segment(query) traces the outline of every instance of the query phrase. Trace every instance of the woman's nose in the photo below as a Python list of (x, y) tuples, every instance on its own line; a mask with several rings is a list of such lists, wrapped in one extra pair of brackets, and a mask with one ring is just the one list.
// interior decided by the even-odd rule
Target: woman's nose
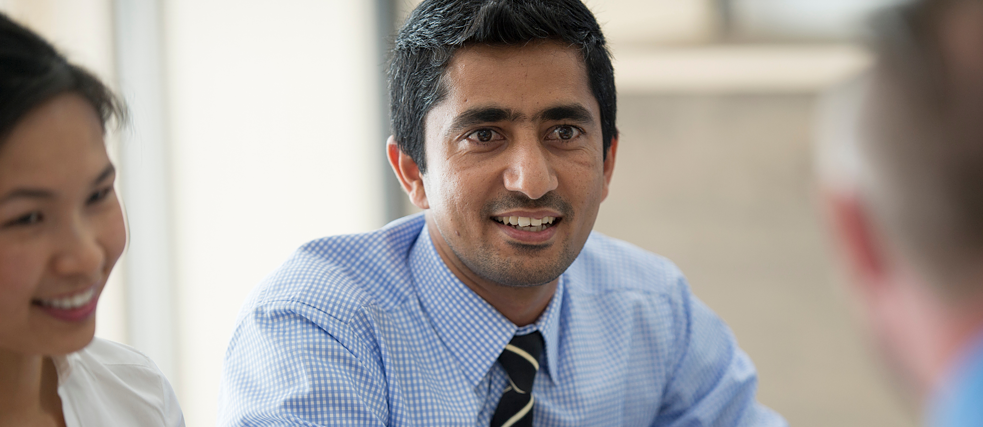
[(70, 226), (66, 226), (58, 235), (58, 251), (55, 257), (53, 267), (56, 273), (63, 276), (78, 276), (86, 280), (97, 280), (105, 262), (105, 252), (97, 237), (96, 230), (83, 219), (78, 219)]

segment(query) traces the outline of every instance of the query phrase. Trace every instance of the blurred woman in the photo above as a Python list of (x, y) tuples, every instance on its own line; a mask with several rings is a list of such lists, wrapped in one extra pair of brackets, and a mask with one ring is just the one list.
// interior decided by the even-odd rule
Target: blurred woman
[(0, 426), (184, 426), (183, 417), (170, 384), (150, 359), (133, 349), (94, 337), (96, 305), (112, 269), (125, 247), (126, 235), (122, 211), (114, 189), (115, 170), (104, 145), (105, 127), (110, 119), (122, 120), (122, 104), (101, 82), (87, 72), (71, 64), (42, 38), (0, 14)]

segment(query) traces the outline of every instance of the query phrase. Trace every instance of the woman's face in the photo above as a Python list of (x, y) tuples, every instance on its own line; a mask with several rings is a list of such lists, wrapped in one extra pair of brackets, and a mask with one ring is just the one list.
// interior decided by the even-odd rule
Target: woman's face
[(63, 354), (78, 350), (90, 342), (94, 333), (96, 304), (109, 274), (124, 248), (126, 237), (121, 207), (114, 191), (115, 170), (107, 155), (100, 119), (90, 104), (76, 94), (62, 94), (42, 104), (23, 117), (5, 140), (0, 142), (0, 351), (42, 355)]

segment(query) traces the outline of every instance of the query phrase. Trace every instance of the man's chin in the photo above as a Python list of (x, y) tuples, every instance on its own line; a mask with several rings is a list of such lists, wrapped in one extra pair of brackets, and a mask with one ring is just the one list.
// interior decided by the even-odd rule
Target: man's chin
[(511, 288), (515, 289), (528, 288), (534, 288), (539, 287), (550, 284), (556, 280), (560, 276), (557, 276), (543, 282), (521, 282), (517, 280), (509, 282), (496, 281), (497, 284), (503, 287)]
[[(541, 286), (554, 282), (568, 267), (570, 263), (561, 263), (556, 261), (544, 263), (525, 263), (515, 262), (514, 258), (522, 258), (528, 254), (519, 254), (512, 257), (493, 259), (489, 258), (465, 261), (468, 268), (477, 275), (486, 281), (510, 288), (527, 288)], [(538, 248), (536, 249), (528, 249), (532, 252), (542, 251), (544, 249)]]
[(532, 244), (511, 241), (506, 244), (516, 251), (516, 256), (528, 256), (542, 254), (552, 248), (554, 244), (550, 243)]

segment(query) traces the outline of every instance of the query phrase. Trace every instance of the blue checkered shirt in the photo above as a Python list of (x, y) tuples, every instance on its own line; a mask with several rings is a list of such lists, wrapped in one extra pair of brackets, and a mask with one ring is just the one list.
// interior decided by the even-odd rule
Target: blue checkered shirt
[(537, 323), (518, 328), (453, 275), (436, 252), (421, 214), (398, 220), (375, 232), (324, 238), (304, 245), (252, 292), (241, 310), (224, 362), (219, 405), (219, 426), (487, 426), (508, 379), (496, 359), (514, 335), (540, 330), (546, 346), (535, 382), (534, 426), (786, 426), (784, 419), (755, 401), (756, 370), (725, 324), (692, 294), (679, 270), (666, 259), (594, 232), (576, 260), (560, 278), (556, 293)]

